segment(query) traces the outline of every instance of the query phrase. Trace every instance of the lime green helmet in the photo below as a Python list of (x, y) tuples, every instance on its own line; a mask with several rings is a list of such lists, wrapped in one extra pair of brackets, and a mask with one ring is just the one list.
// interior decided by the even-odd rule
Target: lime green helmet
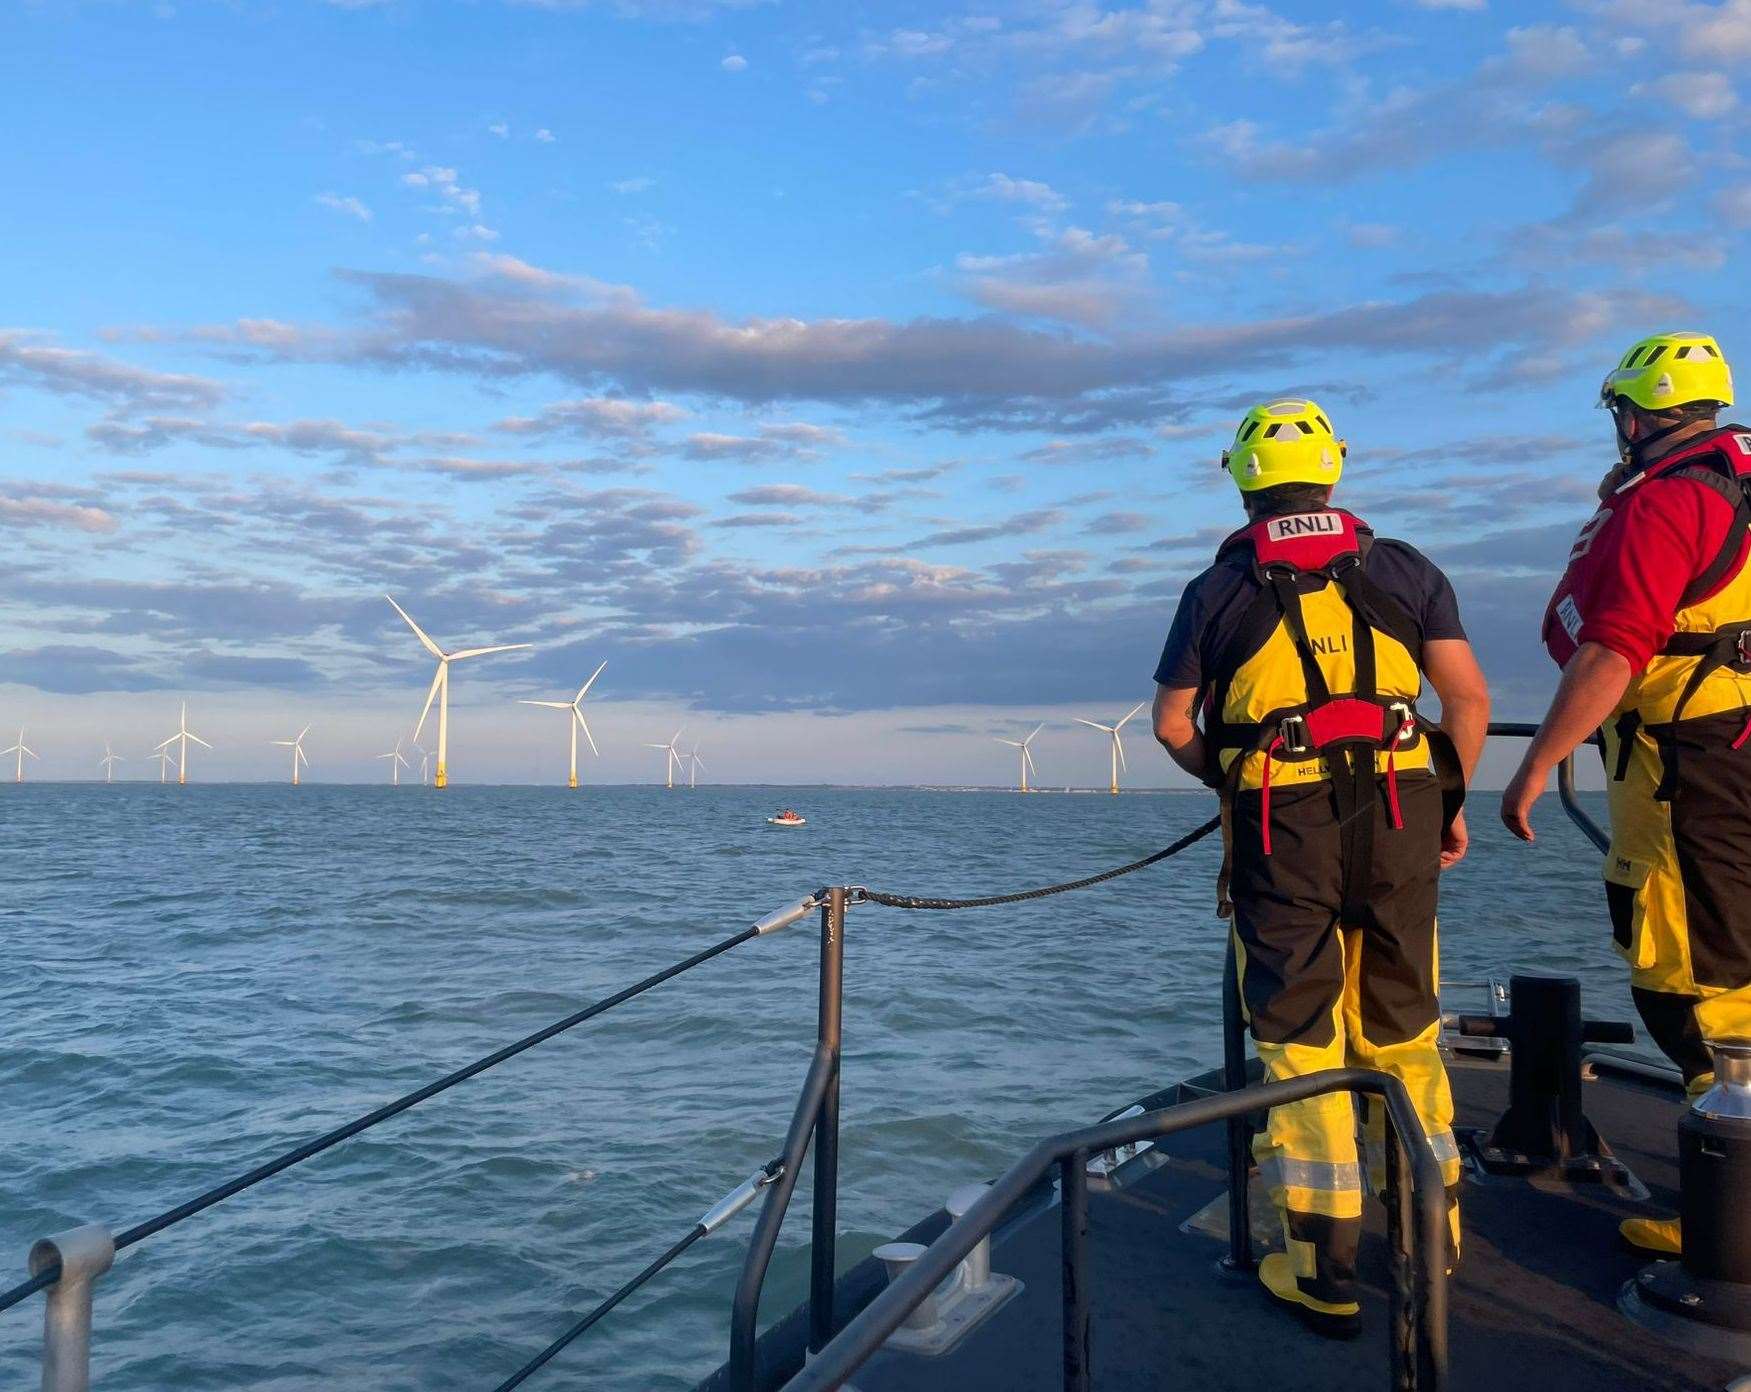
[(1310, 400), (1288, 399), (1263, 403), (1251, 409), (1243, 418), (1232, 445), (1222, 454), (1222, 463), (1243, 493), (1290, 483), (1307, 483), (1331, 486), (1338, 481), (1347, 452), (1347, 443), (1337, 438), (1323, 409)]
[(1734, 404), (1732, 372), (1714, 337), (1699, 332), (1657, 334), (1632, 345), (1615, 369), (1607, 374), (1600, 392), (1600, 405), (1613, 408), (1621, 397), (1652, 413), (1695, 403), (1712, 402), (1724, 407)]

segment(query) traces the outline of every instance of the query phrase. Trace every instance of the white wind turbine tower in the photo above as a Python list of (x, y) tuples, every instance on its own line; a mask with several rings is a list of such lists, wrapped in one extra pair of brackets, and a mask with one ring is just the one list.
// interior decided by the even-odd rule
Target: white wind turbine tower
[(1030, 773), (1037, 775), (1037, 771), (1034, 767), (1030, 749), (1031, 742), (1043, 728), (1043, 721), (1025, 740), (1017, 741), (997, 737), (997, 742), (1016, 748), (1020, 751), (1020, 777), (1019, 792), (1026, 793), (1030, 791), (1029, 780)]
[(311, 726), (307, 725), (293, 740), (276, 740), (271, 742), (277, 746), (292, 748), (292, 786), (300, 785), (300, 763), (307, 767), (308, 761), (302, 750), (301, 742)]
[(164, 750), (173, 743), (179, 743), (179, 770), (178, 785), (186, 785), (186, 767), (188, 744), (190, 740), (210, 750), (212, 746), (188, 730), (186, 716), (186, 700), (182, 704), (178, 732), (161, 743), (155, 751)]
[(572, 790), (578, 788), (577, 763), (577, 732), (582, 729), (593, 753), (600, 756), (581, 709), (581, 702), (607, 663), (603, 661), (570, 702), (527, 700), (520, 700), (519, 703), (561, 710), (570, 712), (572, 718), (567, 721), (570, 733), (570, 770), (568, 786)]
[(145, 757), (157, 759), (160, 763), (160, 784), (166, 783), (168, 765), (172, 757), (162, 744), (152, 753)]
[(430, 753), (416, 743), (411, 745), (421, 756), (420, 777), (422, 786), (429, 784), (431, 758)]
[(446, 653), (431, 639), (391, 597), (386, 595), (387, 599), (412, 630), (429, 653), (438, 659), (438, 667), (413, 737), (417, 740), (435, 698), (439, 701), (438, 742), (435, 787), (447, 787), (447, 724), (450, 663), (456, 660), (529, 647), (527, 643), (491, 646)]
[(646, 743), (644, 747), (662, 750), (666, 752), (665, 766), (666, 770), (666, 787), (672, 790), (674, 786), (674, 774), (677, 767), (683, 765), (683, 760), (676, 747), (683, 730), (679, 729), (667, 744)]
[(4, 750), (0, 750), (0, 756), (7, 754), (16, 754), (15, 783), (23, 783), (23, 758), (27, 755), (33, 759), (38, 759), (37, 755), (24, 744), (24, 731), (21, 726), (17, 740), (14, 746)]
[(1120, 735), (1123, 725), (1138, 714), (1146, 703), (1140, 702), (1113, 725), (1107, 725), (1076, 717), (1077, 722), (1106, 733), (1110, 736), (1111, 748), (1111, 774), (1109, 792), (1115, 795), (1120, 791), (1118, 777), (1120, 769), (1126, 766)]
[(699, 745), (697, 740), (693, 749), (687, 757), (689, 764), (689, 789), (695, 789), (696, 785), (697, 772), (705, 766), (699, 755)]
[(391, 761), (392, 779), (392, 786), (399, 786), (399, 771), (405, 767), (411, 770), (411, 766), (401, 753), (401, 741), (399, 737), (393, 750), (375, 757)]
[(99, 767), (104, 770), (106, 783), (113, 783), (113, 767), (116, 762), (123, 761), (123, 756), (115, 755), (107, 739), (105, 745), (106, 751), (105, 755), (99, 762)]

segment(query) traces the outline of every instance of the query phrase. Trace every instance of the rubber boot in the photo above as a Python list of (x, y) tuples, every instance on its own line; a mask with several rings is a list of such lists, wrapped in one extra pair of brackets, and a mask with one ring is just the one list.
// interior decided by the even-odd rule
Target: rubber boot
[(1640, 1252), (1667, 1257), (1682, 1256), (1681, 1220), (1677, 1217), (1662, 1218), (1632, 1218), (1621, 1223), (1619, 1229), (1620, 1236), (1630, 1246)]
[(1325, 1337), (1344, 1339), (1356, 1337), (1360, 1330), (1360, 1306), (1354, 1301), (1336, 1303), (1319, 1300), (1301, 1290), (1291, 1257), (1285, 1253), (1270, 1253), (1263, 1258), (1259, 1267), (1260, 1282), (1270, 1295), (1291, 1309), (1309, 1328)]

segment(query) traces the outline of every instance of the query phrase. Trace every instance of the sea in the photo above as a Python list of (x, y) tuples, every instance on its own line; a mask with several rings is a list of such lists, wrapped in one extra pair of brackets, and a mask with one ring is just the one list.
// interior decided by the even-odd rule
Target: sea
[[(1003, 892), (1084, 875), (1156, 850), (1212, 814), (1210, 795), (817, 788), (186, 786), (141, 783), (0, 786), (0, 1265), (21, 1280), (33, 1240), (87, 1221), (122, 1229), (708, 945), (828, 882), (944, 896)], [(818, 943), (814, 920), (746, 945), (124, 1253), (97, 1288), (93, 1371), (104, 1392), (349, 1389), (486, 1392), (686, 1231), (713, 1202), (777, 1152), (813, 1047)], [(954, 914), (855, 907), (847, 925), (839, 1260), (851, 1264), (972, 1181), (993, 1177), (1042, 1134), (1089, 1121), (1219, 1059), (1223, 928), (1214, 915), (1215, 839), (1169, 862), (1075, 894)], [(1534, 846), (1515, 843), (1497, 823), (1495, 794), (1476, 796), (1472, 854), (1443, 884), (1441, 964), (1449, 984), (1525, 969), (1580, 975), (1590, 1015), (1631, 1018), (1591, 850), (1548, 799)], [(688, 1389), (726, 1357), (731, 1292), (753, 1222), (750, 1212), (703, 1241), (530, 1380), (529, 1388)], [(765, 1322), (794, 1308), (806, 1291), (809, 1182), (804, 1177), (765, 1291)], [(0, 1386), (36, 1384), (41, 1298), (0, 1315)], [(1446, 1005), (1480, 1008), (1482, 993), (1451, 984)], [(785, 805), (808, 818), (801, 829), (766, 824)]]

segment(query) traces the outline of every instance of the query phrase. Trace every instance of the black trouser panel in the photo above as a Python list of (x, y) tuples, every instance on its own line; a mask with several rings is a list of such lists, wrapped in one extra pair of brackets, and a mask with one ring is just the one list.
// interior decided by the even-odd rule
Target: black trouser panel
[(1680, 722), (1669, 737), (1680, 746), (1671, 809), (1674, 846), (1685, 890), (1686, 914), (1694, 979), (1699, 985), (1732, 988), (1751, 982), (1751, 740), (1735, 751), (1730, 745), (1746, 726), (1746, 712), (1736, 711)]
[[(1413, 1039), (1437, 1019), (1434, 940), (1443, 806), (1437, 779), (1418, 770), (1398, 778), (1403, 829), (1392, 828), (1383, 785), (1358, 815), (1372, 817), (1372, 869), (1360, 894), (1347, 895), (1344, 870), (1348, 840), (1337, 810), (1342, 801), (1329, 782), (1279, 786), (1271, 794), (1273, 855), (1262, 854), (1259, 793), (1247, 789), (1234, 795), (1231, 897), (1246, 962), (1242, 988), (1256, 1038), (1270, 1043), (1328, 1044), (1332, 1037), (1331, 1008), (1343, 993), (1344, 969), (1340, 927), (1361, 931), (1361, 1008), (1365, 1035), (1377, 1045)], [(1356, 922), (1343, 923), (1342, 910), (1347, 896), (1356, 904)]]

